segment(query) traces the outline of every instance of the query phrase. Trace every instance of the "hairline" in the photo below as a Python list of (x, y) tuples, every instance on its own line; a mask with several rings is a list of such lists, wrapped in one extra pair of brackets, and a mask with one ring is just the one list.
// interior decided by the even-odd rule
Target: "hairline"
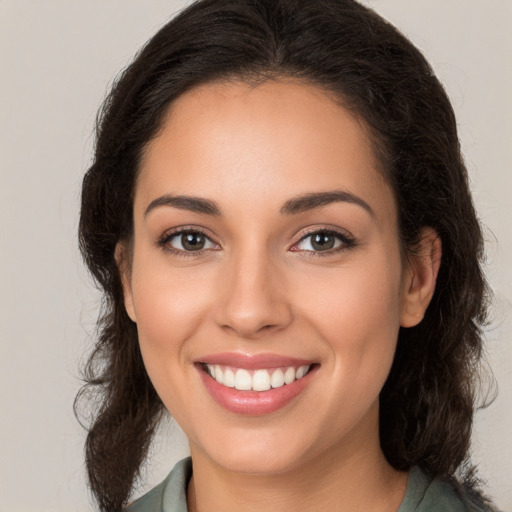
[[(385, 143), (375, 129), (345, 93), (327, 85), (312, 77), (291, 71), (263, 68), (258, 70), (250, 71), (244, 73), (230, 72), (213, 77), (198, 81), (185, 89), (171, 99), (161, 111), (155, 130), (142, 147), (135, 172), (130, 199), (133, 213), (134, 200), (140, 174), (145, 163), (147, 152), (152, 143), (163, 131), (172, 113), (175, 102), (184, 95), (199, 88), (215, 85), (245, 85), (252, 89), (270, 82), (281, 83), (289, 83), (311, 87), (328, 98), (337, 106), (341, 108), (354, 120), (359, 124), (368, 143), (374, 160), (374, 169), (379, 173), (390, 190), (395, 202), (398, 238), (401, 258), (403, 265), (407, 264), (413, 251), (403, 238), (401, 229), (398, 192), (390, 167), (391, 163)], [(133, 220), (132, 227), (128, 237), (133, 240)]]

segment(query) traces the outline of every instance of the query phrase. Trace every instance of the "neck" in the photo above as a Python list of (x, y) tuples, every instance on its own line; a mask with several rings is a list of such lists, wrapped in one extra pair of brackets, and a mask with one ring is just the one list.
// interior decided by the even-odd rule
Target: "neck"
[(191, 447), (193, 463), (193, 474), (188, 491), (188, 512), (204, 512), (212, 510), (255, 512), (275, 512), (285, 510), (297, 512), (314, 512), (321, 510), (361, 511), (366, 510), (393, 512), (398, 509), (405, 493), (408, 474), (397, 471), (389, 465), (381, 450), (377, 431), (368, 437), (369, 432), (363, 432), (363, 442), (357, 448), (344, 442), (294, 468), (282, 473), (267, 475), (241, 474), (218, 466), (202, 452)]

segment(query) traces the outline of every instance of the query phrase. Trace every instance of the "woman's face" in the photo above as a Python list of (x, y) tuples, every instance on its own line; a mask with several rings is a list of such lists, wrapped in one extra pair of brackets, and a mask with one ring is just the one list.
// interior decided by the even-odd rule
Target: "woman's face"
[(363, 125), (316, 87), (298, 83), (270, 82), (253, 87), (241, 84), (212, 84), (195, 88), (175, 101), (158, 136), (148, 145), (137, 182), (134, 203), (134, 240), (128, 257), (131, 269), (124, 274), (125, 301), (128, 313), (137, 324), (142, 354), (149, 376), (168, 410), (187, 434), (193, 455), (234, 471), (271, 474), (290, 470), (324, 455), (344, 457), (363, 455), (368, 449), (378, 450), (378, 397), (392, 363), (400, 324), (410, 324), (407, 302), (414, 277), (402, 263), (397, 230), (397, 215), (393, 194), (377, 169), (378, 165)]

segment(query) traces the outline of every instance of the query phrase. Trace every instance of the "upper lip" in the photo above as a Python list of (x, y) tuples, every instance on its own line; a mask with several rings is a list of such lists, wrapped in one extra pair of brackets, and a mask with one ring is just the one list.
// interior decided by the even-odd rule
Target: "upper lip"
[(200, 363), (221, 365), (247, 369), (269, 368), (288, 367), (299, 367), (305, 365), (310, 365), (315, 363), (315, 361), (290, 357), (271, 353), (253, 354), (248, 354), (232, 352), (221, 353), (208, 355), (196, 359), (196, 363)]

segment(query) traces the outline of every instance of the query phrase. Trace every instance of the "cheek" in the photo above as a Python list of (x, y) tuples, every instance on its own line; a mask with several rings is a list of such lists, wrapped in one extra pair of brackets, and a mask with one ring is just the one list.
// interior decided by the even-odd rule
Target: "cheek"
[(210, 289), (206, 276), (201, 276), (194, 272), (173, 272), (164, 266), (160, 267), (154, 261), (149, 265), (140, 264), (138, 273), (136, 267), (133, 276), (133, 294), (136, 313), (140, 349), (146, 370), (153, 385), (167, 409), (176, 421), (187, 431), (191, 431), (192, 426), (200, 421), (200, 411), (190, 407), (190, 398), (192, 391), (189, 387), (190, 374), (195, 371), (191, 363), (191, 351), (195, 345), (192, 341), (204, 320), (208, 308)]
[(166, 264), (154, 259), (147, 264), (141, 256), (138, 263), (134, 263), (132, 280), (133, 302), (137, 320), (140, 347), (148, 372), (153, 380), (157, 377), (156, 373), (171, 375), (167, 370), (183, 364), (187, 361), (188, 340), (192, 338), (203, 322), (211, 303), (211, 286), (212, 278), (197, 270), (192, 269), (187, 271), (173, 270)]
[(356, 331), (375, 328), (385, 329), (387, 325), (395, 330), (399, 323), (401, 304), (400, 282), (401, 278), (400, 270), (397, 265), (393, 265), (387, 262), (387, 258), (383, 257), (384, 261), (341, 267), (323, 275), (319, 273), (312, 275), (310, 279), (302, 279), (299, 292), (305, 305), (304, 311), (315, 312), (315, 316), (320, 320), (324, 317), (326, 326), (343, 326), (343, 331)]
[(298, 292), (302, 298), (301, 309), (303, 315), (316, 330), (329, 351), (331, 356), (327, 362), (334, 372), (338, 372), (339, 378), (358, 383), (359, 387), (354, 386), (356, 393), (368, 386), (382, 385), (387, 377), (394, 355), (400, 322), (401, 300), (400, 286), (401, 276), (401, 266), (384, 254), (363, 265), (353, 265), (338, 269), (324, 276), (317, 275), (315, 279), (303, 281)]

